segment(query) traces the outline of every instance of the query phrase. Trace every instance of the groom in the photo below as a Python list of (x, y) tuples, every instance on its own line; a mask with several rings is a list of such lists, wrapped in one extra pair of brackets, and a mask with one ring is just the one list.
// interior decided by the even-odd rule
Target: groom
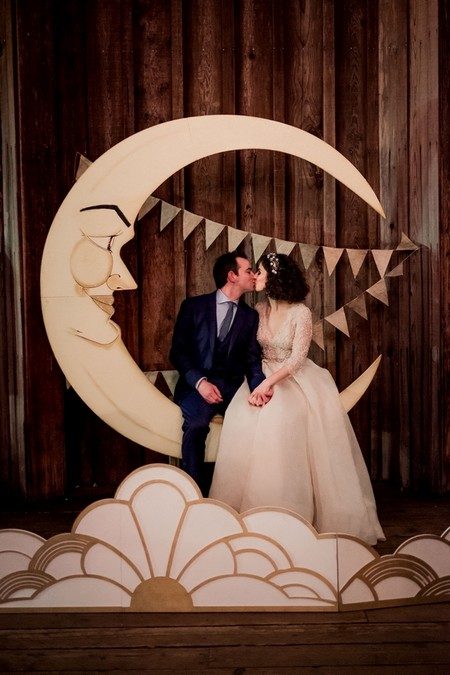
[[(204, 496), (208, 495), (212, 473), (204, 462), (206, 440), (211, 419), (217, 414), (223, 415), (232, 398), (246, 377), (251, 391), (265, 378), (261, 368), (261, 351), (256, 338), (259, 315), (240, 298), (243, 294), (254, 290), (255, 277), (248, 259), (236, 250), (220, 256), (213, 265), (213, 276), (218, 290), (212, 293), (185, 299), (180, 308), (174, 330), (170, 359), (180, 374), (175, 390), (174, 400), (181, 408), (183, 417), (182, 468), (197, 482)], [(260, 404), (267, 402), (268, 397), (262, 397)]]

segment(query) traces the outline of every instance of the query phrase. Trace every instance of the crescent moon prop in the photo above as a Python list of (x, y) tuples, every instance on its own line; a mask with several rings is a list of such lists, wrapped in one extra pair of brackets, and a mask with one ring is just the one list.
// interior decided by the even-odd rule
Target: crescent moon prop
[[(120, 257), (120, 248), (134, 236), (134, 223), (144, 201), (162, 183), (173, 174), (194, 161), (213, 154), (240, 149), (264, 149), (293, 155), (317, 165), (349, 188), (383, 217), (383, 210), (373, 190), (357, 169), (340, 153), (320, 139), (304, 131), (282, 123), (248, 116), (213, 115), (180, 119), (158, 125), (133, 135), (116, 145), (95, 161), (71, 189), (54, 218), (45, 244), (41, 269), (41, 295), (44, 320), (51, 347), (67, 379), (87, 405), (111, 427), (141, 445), (174, 457), (180, 457), (181, 427), (181, 411), (150, 383), (130, 355), (120, 337), (120, 329), (112, 320), (114, 291), (137, 288)], [(357, 400), (372, 378), (364, 374), (343, 393), (346, 406)], [(208, 439), (207, 460), (215, 457), (221, 425), (213, 422)]]

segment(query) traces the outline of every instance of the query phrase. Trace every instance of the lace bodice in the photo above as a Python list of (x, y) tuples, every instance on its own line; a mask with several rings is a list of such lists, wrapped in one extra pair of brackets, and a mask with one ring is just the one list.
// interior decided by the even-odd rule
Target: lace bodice
[(263, 360), (279, 363), (280, 367), (287, 367), (291, 375), (301, 368), (307, 357), (312, 336), (312, 322), (311, 311), (302, 303), (294, 304), (289, 306), (287, 319), (273, 335), (268, 325), (268, 318), (270, 307), (268, 302), (262, 302), (255, 305), (260, 317), (257, 338), (263, 351)]

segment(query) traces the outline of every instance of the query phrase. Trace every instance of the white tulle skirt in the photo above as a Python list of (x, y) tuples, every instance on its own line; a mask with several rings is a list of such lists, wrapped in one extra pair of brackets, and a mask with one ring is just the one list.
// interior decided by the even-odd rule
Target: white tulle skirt
[[(255, 507), (285, 507), (308, 519), (319, 532), (334, 532), (351, 534), (371, 544), (385, 538), (377, 516), (372, 486), (359, 445), (331, 374), (308, 359), (299, 372), (276, 385), (271, 401), (260, 409), (248, 403), (249, 390), (246, 381), (239, 389), (228, 408), (225, 416), (210, 496), (228, 504), (240, 513)], [(267, 376), (279, 368), (279, 364), (263, 362), (263, 370)]]

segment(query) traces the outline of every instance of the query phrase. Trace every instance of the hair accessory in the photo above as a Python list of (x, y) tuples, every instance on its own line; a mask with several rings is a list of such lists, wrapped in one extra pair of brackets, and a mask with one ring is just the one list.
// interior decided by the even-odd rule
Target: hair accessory
[(266, 257), (269, 263), (271, 269), (271, 273), (277, 275), (279, 271), (280, 267), (280, 262), (277, 254), (272, 252), (268, 253), (267, 253)]

